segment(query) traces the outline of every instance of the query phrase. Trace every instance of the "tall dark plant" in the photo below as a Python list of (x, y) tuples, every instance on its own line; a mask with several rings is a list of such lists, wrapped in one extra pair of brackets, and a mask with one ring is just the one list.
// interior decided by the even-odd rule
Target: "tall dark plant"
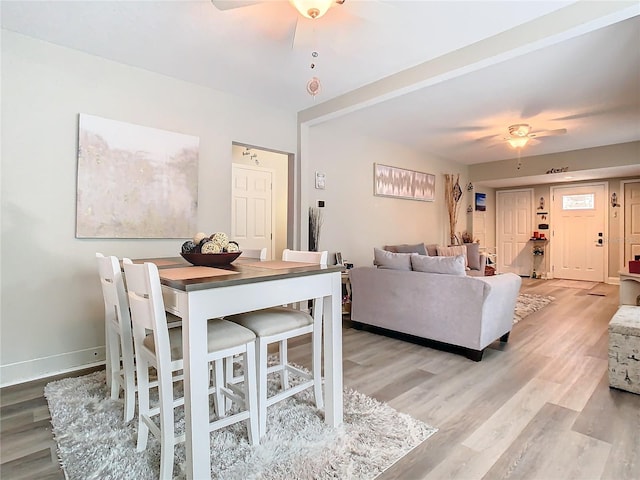
[(322, 213), (320, 209), (316, 207), (309, 207), (309, 251), (318, 251), (321, 228), (323, 221), (322, 217)]

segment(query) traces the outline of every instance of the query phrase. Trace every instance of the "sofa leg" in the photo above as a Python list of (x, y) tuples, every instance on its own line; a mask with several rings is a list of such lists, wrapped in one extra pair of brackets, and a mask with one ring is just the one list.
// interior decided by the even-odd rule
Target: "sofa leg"
[(507, 333), (500, 337), (500, 342), (508, 342), (509, 337), (510, 333), (511, 332), (507, 332)]
[(477, 350), (467, 349), (466, 354), (467, 358), (471, 360), (476, 362), (480, 362), (481, 361), (483, 356), (484, 350)]

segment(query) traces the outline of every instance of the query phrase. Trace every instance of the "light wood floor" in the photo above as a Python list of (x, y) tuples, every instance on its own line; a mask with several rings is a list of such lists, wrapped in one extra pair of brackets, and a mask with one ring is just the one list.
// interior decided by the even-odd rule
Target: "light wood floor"
[[(449, 479), (605, 479), (620, 480), (640, 478), (640, 395), (609, 389), (607, 375), (607, 324), (617, 308), (618, 286), (600, 284), (592, 290), (556, 287), (553, 281), (524, 279), (522, 292), (555, 296), (555, 301), (516, 325), (507, 344), (496, 343), (486, 351), (482, 362), (476, 363), (461, 356), (359, 330), (344, 329), (344, 386), (355, 388), (439, 429), (437, 433), (381, 475), (378, 480)], [(63, 475), (57, 466), (47, 407), (42, 391), (48, 380), (2, 389), (0, 404), (1, 434), (1, 479), (63, 479)], [(309, 343), (305, 340), (291, 344), (290, 359), (308, 366)]]

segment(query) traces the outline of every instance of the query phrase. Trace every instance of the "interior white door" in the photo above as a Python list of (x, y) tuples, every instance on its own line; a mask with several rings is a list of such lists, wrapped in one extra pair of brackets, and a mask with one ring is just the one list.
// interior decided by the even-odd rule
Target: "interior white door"
[(523, 276), (530, 276), (532, 266), (532, 253), (529, 247), (528, 242), (532, 234), (533, 189), (527, 189), (509, 191), (498, 191), (496, 195), (496, 229), (497, 257), (496, 261), (498, 273), (505, 273), (510, 272)]
[(245, 248), (256, 249), (267, 248), (267, 258), (271, 260), (273, 253), (273, 219), (272, 215), (273, 209), (272, 205), (273, 199), (273, 173), (270, 169), (237, 164), (232, 164), (232, 216), (231, 237), (239, 243), (241, 250)]
[(552, 235), (550, 246), (552, 253), (552, 270), (554, 278), (600, 282), (604, 282), (605, 240), (605, 215), (606, 209), (605, 184), (592, 184), (551, 188), (552, 198), (551, 221)]
[(485, 248), (487, 247), (486, 236), (486, 211), (477, 211), (473, 213), (472, 233), (474, 241), (478, 240), (481, 247)]
[(640, 181), (626, 184), (624, 188), (624, 255), (623, 268), (627, 266), (629, 260), (634, 260), (636, 256), (640, 256)]

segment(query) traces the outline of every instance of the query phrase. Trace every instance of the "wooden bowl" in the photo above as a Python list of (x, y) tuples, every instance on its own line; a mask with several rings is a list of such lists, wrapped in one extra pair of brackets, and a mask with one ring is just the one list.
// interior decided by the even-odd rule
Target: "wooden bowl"
[(209, 253), (205, 254), (199, 253), (181, 253), (181, 256), (190, 263), (197, 266), (212, 266), (229, 265), (240, 256), (242, 252), (225, 253)]

